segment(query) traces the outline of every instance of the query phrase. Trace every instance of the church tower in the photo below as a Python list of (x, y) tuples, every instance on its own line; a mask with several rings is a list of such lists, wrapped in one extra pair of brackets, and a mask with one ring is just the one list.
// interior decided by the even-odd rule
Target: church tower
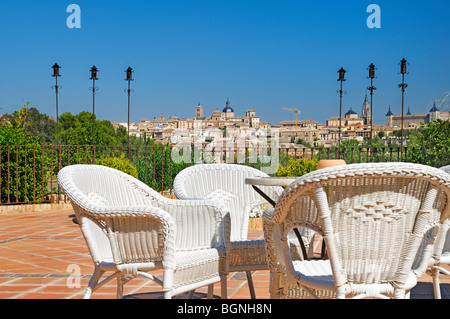
[(203, 108), (200, 104), (200, 103), (199, 101), (198, 106), (196, 106), (196, 116), (194, 116), (198, 119), (204, 118), (203, 117)]
[(389, 104), (389, 109), (387, 114), (386, 115), (386, 126), (391, 127), (393, 126), (393, 118), (394, 114), (391, 111), (390, 105)]
[(365, 125), (370, 125), (371, 123), (372, 113), (371, 115), (370, 102), (368, 101), (368, 97), (366, 93), (362, 109), (361, 116), (361, 117), (363, 120)]
[(432, 109), (430, 109), (429, 114), (429, 121), (435, 120), (440, 118), (440, 112), (438, 108), (436, 106), (434, 101)]

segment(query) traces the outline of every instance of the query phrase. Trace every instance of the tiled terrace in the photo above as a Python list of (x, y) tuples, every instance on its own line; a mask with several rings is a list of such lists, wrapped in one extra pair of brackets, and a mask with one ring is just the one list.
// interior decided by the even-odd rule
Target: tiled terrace
[[(61, 208), (30, 212), (16, 212), (0, 213), (0, 299), (81, 299), (84, 293), (85, 288), (93, 271), (93, 266), (80, 230), (78, 226), (73, 220), (73, 211), (69, 208)], [(124, 293), (126, 298), (162, 298), (159, 286), (145, 279), (138, 278), (129, 282), (125, 287)], [(245, 273), (230, 273), (228, 284), (228, 299), (250, 299)], [(269, 271), (256, 271), (253, 276), (257, 298), (269, 298)], [(418, 299), (433, 299), (433, 292), (431, 278), (425, 274), (411, 293), (411, 298)], [(114, 299), (117, 293), (114, 280), (97, 290), (92, 296), (93, 299)], [(450, 291), (450, 276), (442, 276), (442, 297), (448, 300)], [(262, 230), (251, 230), (249, 235), (253, 238), (262, 238)], [(79, 286), (73, 279), (74, 273), (72, 269), (80, 269)], [(205, 297), (206, 290), (198, 290), (197, 298)], [(220, 285), (215, 285), (215, 295), (220, 297)]]

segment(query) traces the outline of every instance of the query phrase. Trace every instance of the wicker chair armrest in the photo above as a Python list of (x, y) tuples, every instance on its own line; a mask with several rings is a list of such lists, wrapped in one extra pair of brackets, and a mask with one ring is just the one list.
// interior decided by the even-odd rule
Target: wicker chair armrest
[(172, 216), (175, 222), (177, 231), (176, 242), (177, 250), (188, 250), (208, 248), (217, 248), (225, 251), (229, 249), (230, 227), (230, 219), (229, 210), (220, 200), (179, 200), (169, 199), (166, 201), (158, 203), (162, 209)]

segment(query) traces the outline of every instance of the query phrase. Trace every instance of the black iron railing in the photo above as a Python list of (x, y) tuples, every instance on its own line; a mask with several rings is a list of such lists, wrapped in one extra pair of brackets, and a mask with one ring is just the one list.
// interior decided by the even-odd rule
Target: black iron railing
[[(149, 146), (103, 146), (81, 145), (0, 145), (0, 205), (43, 203), (67, 201), (58, 185), (56, 176), (60, 169), (68, 165), (81, 164), (91, 164), (112, 165), (134, 175), (143, 182), (159, 192), (170, 192), (174, 178), (179, 171), (199, 161), (194, 155), (194, 150), (190, 155), (189, 160), (180, 162), (172, 156), (172, 146), (160, 144)], [(272, 151), (278, 153), (277, 164), (285, 167), (291, 159), (331, 159), (342, 158), (348, 163), (383, 162), (420, 162), (422, 154), (427, 151), (420, 148), (404, 147), (402, 155), (399, 146), (384, 146), (386, 147), (308, 148), (304, 147), (296, 148), (281, 148), (274, 150), (267, 150), (265, 154), (273, 155)], [(214, 162), (220, 161), (248, 165), (259, 168), (263, 165), (261, 158), (249, 149), (245, 149), (244, 157), (239, 157), (235, 150), (224, 149), (212, 154)], [(432, 166), (442, 166), (447, 163), (440, 163), (438, 159)], [(449, 146), (441, 147), (445, 152), (449, 153)]]

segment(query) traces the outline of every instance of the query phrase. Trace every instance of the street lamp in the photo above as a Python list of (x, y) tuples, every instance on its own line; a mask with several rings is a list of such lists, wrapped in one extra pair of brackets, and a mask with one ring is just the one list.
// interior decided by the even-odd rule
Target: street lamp
[(405, 58), (403, 58), (400, 62), (400, 72), (402, 75), (402, 83), (397, 86), (402, 89), (402, 108), (401, 127), (401, 159), (402, 161), (403, 153), (403, 137), (404, 139), (403, 132), (404, 108), (404, 94), (405, 90), (408, 85), (404, 81), (404, 75), (409, 73), (406, 70), (407, 62)]
[(93, 85), (90, 89), (92, 90), (93, 98), (93, 103), (92, 122), (92, 141), (93, 159), (94, 164), (95, 162), (95, 145), (94, 147), (95, 141), (95, 93), (98, 89), (95, 85), (95, 81), (98, 80), (97, 75), (98, 70), (95, 65), (90, 69), (91, 74), (90, 81), (91, 79), (93, 81)]
[(370, 104), (370, 147), (372, 148), (373, 125), (373, 91), (377, 89), (373, 85), (373, 80), (375, 77), (375, 66), (372, 62), (369, 66), (369, 77), (371, 80), (371, 86), (367, 88), (370, 92), (371, 99)]
[(339, 71), (338, 69), (339, 77), (337, 81), (340, 81), (340, 89), (336, 91), (339, 93), (340, 93), (340, 103), (339, 122), (339, 136), (338, 145), (339, 155), (340, 157), (340, 153), (341, 135), (341, 127), (342, 107), (342, 97), (343, 93), (347, 93), (342, 89), (343, 85), (343, 81), (346, 81), (345, 76), (346, 70), (341, 67), (341, 68)]
[(130, 150), (130, 127), (129, 129), (130, 121), (130, 93), (134, 91), (131, 89), (130, 88), (130, 82), (133, 81), (132, 75), (133, 71), (131, 67), (129, 67), (124, 71), (126, 72), (126, 76), (125, 80), (128, 81), (128, 89), (125, 89), (125, 93), (126, 91), (128, 95), (128, 119), (127, 124), (128, 144), (128, 156), (129, 158)]
[(58, 105), (58, 90), (60, 87), (59, 85), (58, 87), (58, 82), (57, 78), (61, 76), (59, 72), (60, 66), (56, 63), (52, 66), (53, 70), (53, 75), (51, 76), (55, 77), (56, 84), (53, 86), (51, 87), (55, 89), (56, 99), (56, 114), (57, 128), (56, 126), (57, 132), (57, 145), (59, 145), (59, 124)]

